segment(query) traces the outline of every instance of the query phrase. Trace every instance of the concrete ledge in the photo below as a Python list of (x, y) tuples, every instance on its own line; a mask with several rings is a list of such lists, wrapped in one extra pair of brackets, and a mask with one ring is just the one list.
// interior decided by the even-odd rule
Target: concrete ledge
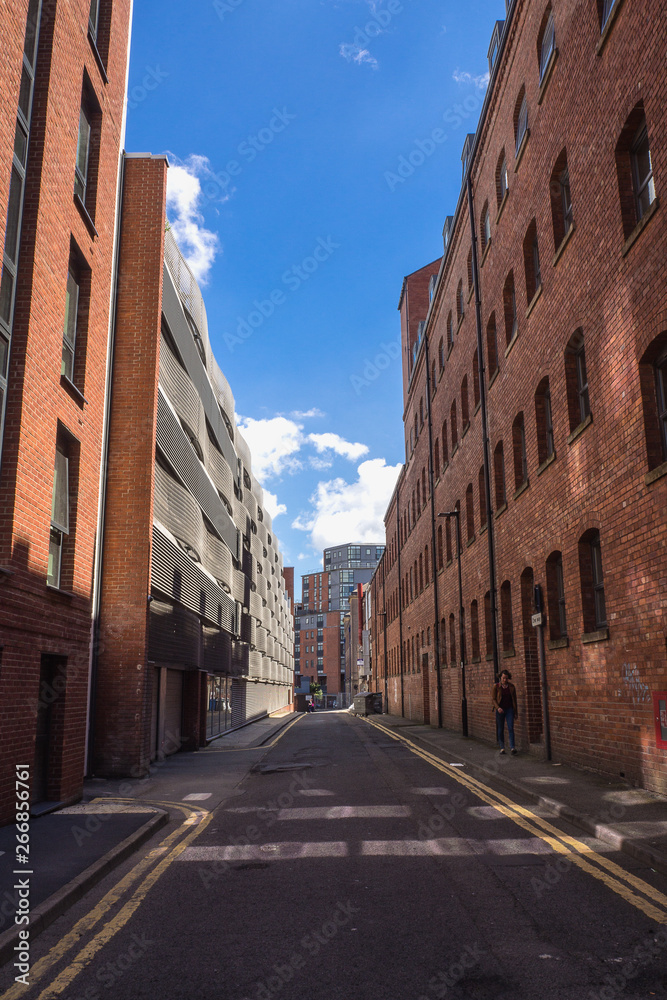
[[(125, 860), (156, 832), (167, 823), (169, 817), (166, 811), (155, 808), (155, 814), (137, 830), (30, 912), (30, 940), (33, 940), (110, 872)], [(14, 948), (19, 939), (19, 926), (14, 926), (0, 935), (0, 967), (13, 958)]]

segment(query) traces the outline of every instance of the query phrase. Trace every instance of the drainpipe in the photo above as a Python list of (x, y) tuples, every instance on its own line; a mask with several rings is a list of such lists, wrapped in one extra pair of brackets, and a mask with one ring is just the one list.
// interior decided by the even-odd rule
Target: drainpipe
[(471, 176), (472, 160), (468, 167), (467, 180), (467, 192), (471, 232), (473, 277), (475, 296), (479, 383), (483, 444), (484, 474), (487, 518), (487, 531), (493, 658), (494, 682), (499, 672), (499, 659), (497, 625), (494, 519), (491, 504), (491, 490), (488, 423), (486, 406), (485, 367), (482, 333), (481, 308), (481, 296), (477, 254), (477, 244)]
[(431, 546), (432, 550), (431, 559), (431, 564), (433, 583), (433, 596), (435, 621), (434, 636), (434, 649), (437, 684), (438, 727), (442, 728), (443, 723), (442, 714), (442, 704), (440, 642), (439, 613), (437, 565), (436, 523), (434, 485), (433, 437), (431, 403), (431, 384), (429, 354), (429, 340), (425, 335), (426, 394), (429, 455), (429, 481), (431, 516)]
[(397, 485), (396, 502), (397, 540), (397, 567), (399, 582), (399, 650), (400, 670), (401, 692), (401, 714), (404, 718), (404, 665), (402, 611), (403, 611), (401, 595), (402, 591), (401, 557), (400, 530), (400, 489)]

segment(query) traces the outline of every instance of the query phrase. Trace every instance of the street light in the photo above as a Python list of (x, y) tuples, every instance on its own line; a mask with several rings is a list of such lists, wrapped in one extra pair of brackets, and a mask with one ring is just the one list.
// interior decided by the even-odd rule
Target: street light
[(464, 650), (463, 601), (461, 565), (461, 555), (460, 510), (455, 509), (451, 511), (438, 513), (440, 517), (455, 518), (456, 525), (459, 601), (459, 636), (461, 683), (461, 715), (462, 733), (464, 737), (468, 737), (467, 700), (466, 696)]

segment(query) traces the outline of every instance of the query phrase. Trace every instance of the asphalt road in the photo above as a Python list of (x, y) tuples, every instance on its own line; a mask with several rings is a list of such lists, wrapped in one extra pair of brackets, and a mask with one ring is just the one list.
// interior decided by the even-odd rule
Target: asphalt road
[(225, 753), (216, 748), (172, 759), (142, 795), (149, 800), (185, 801), (170, 825), (32, 944), (31, 986), (12, 986), (12, 970), (6, 966), (0, 984), (5, 997), (77, 1000), (268, 1000), (274, 998), (401, 1000), (598, 1000), (667, 998), (667, 880), (562, 822), (544, 817), (536, 807), (477, 783), (465, 773), (370, 724), (339, 712), (302, 717), (269, 750)]

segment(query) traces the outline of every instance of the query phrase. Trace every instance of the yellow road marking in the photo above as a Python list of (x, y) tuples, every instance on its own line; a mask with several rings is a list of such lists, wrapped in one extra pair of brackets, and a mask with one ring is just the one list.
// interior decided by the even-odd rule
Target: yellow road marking
[(233, 752), (264, 751), (274, 746), (287, 732), (291, 728), (304, 717), (304, 714), (300, 714), (281, 730), (273, 741), (267, 744), (255, 747), (233, 748), (207, 748), (206, 752), (228, 753)]
[[(143, 805), (165, 805), (180, 809), (188, 819), (164, 838), (160, 844), (146, 855), (86, 914), (73, 927), (49, 952), (35, 963), (30, 973), (30, 982), (31, 986), (42, 978), (66, 955), (68, 951), (80, 942), (81, 938), (99, 922), (151, 865), (155, 863), (184, 831), (190, 820), (198, 811), (179, 803), (163, 802), (148, 802), (144, 800), (110, 799), (104, 797), (93, 800), (93, 802), (126, 801), (139, 802)], [(12, 1000), (25, 994), (25, 987), (17, 983), (4, 994), (1, 1000)]]
[(82, 950), (76, 957), (39, 996), (38, 1000), (51, 1000), (64, 992), (83, 969), (87, 966), (97, 953), (117, 932), (121, 930), (144, 900), (149, 890), (166, 870), (206, 827), (214, 814), (201, 810), (197, 810), (195, 820), (197, 824), (175, 848), (150, 872), (117, 914), (112, 918)]
[[(409, 747), (413, 753), (456, 780), (483, 801), (491, 805), (522, 828), (546, 842), (557, 853), (569, 855), (571, 861), (584, 871), (601, 881), (631, 904), (659, 923), (667, 923), (667, 914), (638, 896), (626, 886), (616, 880), (621, 879), (659, 904), (667, 908), (667, 897), (652, 886), (618, 866), (612, 861), (598, 854), (586, 844), (564, 833), (525, 807), (518, 805), (501, 793), (495, 791), (476, 779), (447, 764), (430, 752), (423, 749), (401, 734), (370, 720), (365, 719), (370, 725)], [(595, 862), (615, 877), (592, 866), (591, 861)]]

